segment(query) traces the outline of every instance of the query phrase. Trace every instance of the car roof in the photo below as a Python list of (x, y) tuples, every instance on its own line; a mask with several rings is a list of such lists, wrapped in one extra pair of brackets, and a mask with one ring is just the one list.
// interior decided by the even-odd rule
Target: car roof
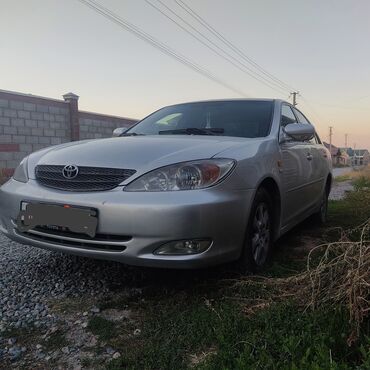
[(192, 104), (213, 103), (234, 102), (244, 102), (242, 101), (248, 102), (252, 101), (267, 102), (284, 102), (289, 104), (289, 103), (281, 99), (267, 98), (231, 98), (227, 99), (214, 99), (204, 100), (185, 102), (178, 102), (180, 103), (172, 104), (165, 107), (168, 107), (180, 105)]

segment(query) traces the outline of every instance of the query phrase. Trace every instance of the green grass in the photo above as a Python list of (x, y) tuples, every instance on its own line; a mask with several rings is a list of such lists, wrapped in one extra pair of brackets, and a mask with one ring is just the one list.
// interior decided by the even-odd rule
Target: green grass
[(59, 349), (59, 350), (69, 344), (65, 336), (65, 335), (66, 334), (59, 329), (53, 333), (45, 340), (41, 343), (43, 346), (45, 351), (53, 351)]
[(342, 182), (351, 180), (351, 176), (348, 174), (343, 174), (345, 175), (341, 175), (334, 178), (336, 179), (333, 181), (338, 182)]
[(123, 309), (129, 306), (128, 305), (128, 304), (133, 302), (133, 298), (125, 295), (121, 296), (117, 294), (116, 296), (103, 298), (97, 305), (100, 309), (100, 310), (111, 309)]
[(73, 298), (53, 299), (48, 302), (49, 308), (54, 312), (60, 314), (70, 314), (72, 313), (88, 311), (90, 307), (94, 304), (92, 299), (87, 298)]
[[(42, 338), (43, 334), (45, 334), (46, 329), (43, 329), (30, 326), (29, 328), (10, 329), (0, 335), (5, 339), (12, 338), (17, 338), (16, 346), (25, 347), (28, 349), (25, 355), (30, 353), (30, 351), (33, 351), (36, 344), (42, 344), (44, 352), (53, 351), (59, 349), (68, 345), (68, 343), (63, 332), (59, 330), (50, 335), (47, 340)], [(10, 369), (11, 365), (6, 360), (3, 364), (0, 358), (0, 369)], [(27, 369), (29, 368), (26, 364), (18, 365), (17, 369)]]
[(31, 343), (34, 342), (34, 339), (42, 335), (42, 330), (38, 328), (34, 327), (30, 326), (32, 327), (22, 328), (12, 328), (8, 330), (1, 334), (2, 337), (7, 338), (17, 338), (17, 342), (23, 345), (33, 344)]
[(111, 321), (99, 316), (94, 316), (89, 320), (87, 328), (95, 335), (99, 337), (100, 340), (104, 340), (105, 341), (115, 337), (117, 334), (116, 328), (114, 323)]
[(353, 185), (354, 185), (356, 191), (358, 191), (366, 189), (370, 189), (370, 176), (360, 176), (353, 181)]
[(13, 337), (17, 338), (16, 346), (17, 345), (25, 346), (27, 348), (33, 347), (37, 344), (41, 344), (44, 351), (53, 351), (57, 349), (61, 349), (69, 344), (65, 336), (65, 333), (60, 329), (51, 334), (45, 339), (40, 338), (45, 334), (45, 329), (43, 330), (39, 328), (29, 327), (30, 328), (10, 329), (1, 335), (5, 338), (9, 338)]
[(361, 190), (365, 188), (369, 188), (370, 186), (370, 166), (365, 166), (367, 167), (364, 167), (359, 170), (353, 170), (349, 172), (335, 178), (334, 181), (337, 182), (349, 181), (351, 180), (356, 190)]
[(202, 369), (350, 369), (354, 365), (363, 365), (370, 360), (370, 352), (364, 348), (370, 344), (370, 339), (363, 339), (363, 349), (359, 344), (349, 348), (345, 340), (349, 336), (348, 318), (342, 309), (334, 309), (302, 313), (294, 303), (290, 302), (275, 304), (249, 317), (244, 314), (239, 304), (221, 299), (210, 307), (201, 299), (195, 299), (186, 303), (174, 299), (169, 299), (164, 302), (149, 305), (142, 335), (145, 339), (143, 343), (138, 343), (124, 353), (122, 358), (113, 361), (108, 365), (107, 369), (186, 369), (190, 367), (191, 356), (212, 350), (210, 355), (195, 367)]
[(370, 190), (366, 190), (358, 189), (360, 190), (349, 193), (343, 200), (335, 201), (330, 201), (329, 203), (328, 226), (335, 227), (340, 226), (346, 228), (353, 227), (358, 225), (366, 221), (370, 216)]

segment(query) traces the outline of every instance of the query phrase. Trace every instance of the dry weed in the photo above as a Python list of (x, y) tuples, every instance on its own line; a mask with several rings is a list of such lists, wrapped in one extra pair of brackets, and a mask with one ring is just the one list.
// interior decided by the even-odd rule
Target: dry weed
[[(318, 245), (309, 252), (306, 271), (284, 278), (269, 278), (258, 276), (247, 277), (236, 282), (237, 285), (258, 285), (272, 287), (273, 300), (280, 300), (288, 297), (296, 300), (306, 309), (316, 309), (320, 307), (331, 305), (343, 305), (348, 309), (352, 333), (348, 339), (349, 345), (358, 338), (363, 320), (369, 315), (370, 309), (370, 219), (361, 225), (353, 229), (343, 232), (339, 241)], [(260, 302), (247, 312), (270, 305), (271, 296), (264, 301)], [(355, 235), (359, 236), (353, 241)]]

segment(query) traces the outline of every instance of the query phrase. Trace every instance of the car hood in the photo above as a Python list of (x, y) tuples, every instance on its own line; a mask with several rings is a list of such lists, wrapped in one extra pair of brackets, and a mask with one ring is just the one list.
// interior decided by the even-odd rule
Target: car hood
[(254, 139), (214, 136), (185, 136), (181, 135), (161, 136), (140, 136), (124, 137), (73, 142), (42, 150), (31, 155), (29, 159), (29, 177), (34, 178), (34, 169), (37, 164), (62, 165), (74, 164), (78, 166), (87, 166), (132, 169), (137, 171), (135, 177), (155, 168), (179, 162), (210, 158), (225, 150), (238, 145), (245, 145), (246, 141), (251, 141)]

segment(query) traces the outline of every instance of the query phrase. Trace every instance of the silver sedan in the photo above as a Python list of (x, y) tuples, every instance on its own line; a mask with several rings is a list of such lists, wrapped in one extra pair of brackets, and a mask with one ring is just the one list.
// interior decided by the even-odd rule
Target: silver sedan
[(314, 214), (319, 221), (324, 222), (327, 210), (327, 200), (332, 181), (330, 153), (322, 144), (312, 125), (300, 111), (285, 101), (269, 99), (248, 100), (226, 100), (198, 102), (174, 105), (156, 111), (126, 131), (117, 129), (113, 138), (75, 142), (47, 148), (34, 153), (23, 160), (10, 180), (0, 188), (0, 231), (15, 241), (32, 246), (84, 256), (118, 261), (133, 265), (172, 268), (196, 268), (238, 260), (242, 267), (256, 272), (266, 264), (274, 241), (304, 219)]

